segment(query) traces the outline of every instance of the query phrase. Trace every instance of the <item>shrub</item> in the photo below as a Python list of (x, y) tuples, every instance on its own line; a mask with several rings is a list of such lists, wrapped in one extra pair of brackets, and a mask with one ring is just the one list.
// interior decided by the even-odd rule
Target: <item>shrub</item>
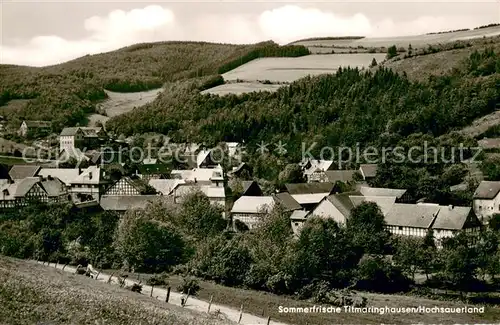
[(201, 288), (198, 280), (191, 277), (184, 277), (181, 284), (177, 287), (177, 290), (183, 293), (188, 293), (193, 296), (196, 295)]
[(157, 274), (156, 274), (149, 278), (146, 283), (149, 285), (154, 286), (166, 286), (169, 284), (168, 279), (168, 274), (164, 272), (165, 273)]

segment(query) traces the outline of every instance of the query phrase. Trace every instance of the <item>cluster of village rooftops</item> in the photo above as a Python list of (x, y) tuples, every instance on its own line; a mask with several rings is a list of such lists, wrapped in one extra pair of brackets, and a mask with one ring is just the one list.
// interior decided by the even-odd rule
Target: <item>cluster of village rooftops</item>
[[(113, 178), (106, 174), (102, 161), (102, 154), (94, 150), (84, 153), (79, 150), (79, 146), (92, 144), (92, 139), (106, 136), (101, 128), (75, 128), (64, 129), (60, 136), (60, 151), (85, 158), (89, 168), (60, 168), (56, 165), (14, 165), (8, 170), (0, 170), (0, 209), (18, 208), (30, 204), (34, 201), (48, 203), (72, 202), (78, 207), (99, 206), (103, 209), (121, 214), (132, 209), (144, 209), (150, 202), (165, 201), (174, 204), (180, 204), (185, 195), (195, 190), (203, 192), (212, 204), (220, 206), (223, 215), (235, 224), (238, 220), (251, 230), (259, 225), (259, 220), (278, 204), (290, 213), (290, 221), (294, 233), (298, 234), (306, 221), (312, 217), (331, 218), (341, 224), (346, 223), (353, 208), (364, 202), (375, 202), (384, 216), (387, 228), (393, 234), (424, 237), (431, 228), (437, 241), (461, 231), (478, 231), (494, 213), (500, 213), (500, 182), (481, 181), (474, 194), (473, 207), (457, 206), (443, 206), (431, 203), (408, 203), (406, 189), (373, 188), (368, 185), (370, 178), (374, 178), (377, 172), (377, 164), (361, 164), (358, 170), (334, 170), (334, 161), (308, 159), (300, 163), (306, 183), (286, 184), (281, 192), (265, 195), (256, 181), (242, 181), (242, 192), (240, 197), (229, 206), (224, 185), (228, 178), (238, 178), (242, 175), (251, 176), (251, 169), (245, 162), (227, 172), (212, 159), (211, 150), (195, 144), (182, 144), (183, 154), (190, 157), (185, 169), (170, 170), (154, 159), (144, 159), (133, 175)], [(338, 193), (337, 182), (349, 184), (353, 191)], [(236, 154), (239, 143), (226, 143), (231, 154)]]

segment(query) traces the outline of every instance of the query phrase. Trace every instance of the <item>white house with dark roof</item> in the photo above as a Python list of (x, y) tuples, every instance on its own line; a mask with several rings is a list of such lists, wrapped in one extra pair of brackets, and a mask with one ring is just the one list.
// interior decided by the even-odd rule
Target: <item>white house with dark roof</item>
[(70, 152), (76, 148), (89, 147), (87, 148), (94, 147), (102, 139), (106, 137), (104, 130), (100, 127), (67, 127), (62, 130), (59, 136), (60, 151), (66, 150)]
[(324, 172), (334, 168), (334, 161), (328, 160), (321, 160), (309, 159), (305, 160), (300, 164), (303, 170), (304, 177), (307, 179), (307, 182), (323, 182), (327, 180), (325, 173)]
[(192, 182), (178, 182), (172, 189), (169, 195), (172, 195), (174, 199), (174, 203), (182, 203), (183, 198), (191, 193), (196, 191), (200, 191), (207, 196), (211, 204), (216, 205), (222, 208), (225, 208), (225, 201), (226, 197), (225, 192), (225, 187), (221, 186), (202, 185)]
[(97, 166), (91, 166), (84, 170), (83, 170), (81, 174), (73, 180), (71, 181), (71, 185), (70, 192), (72, 197), (75, 202), (78, 202), (92, 200), (99, 200), (105, 189), (105, 185), (108, 183), (103, 178), (103, 173), (101, 169)]
[(473, 210), (476, 215), (483, 223), (487, 223), (490, 217), (494, 214), (500, 213), (500, 181), (482, 181), (474, 193), (473, 198)]

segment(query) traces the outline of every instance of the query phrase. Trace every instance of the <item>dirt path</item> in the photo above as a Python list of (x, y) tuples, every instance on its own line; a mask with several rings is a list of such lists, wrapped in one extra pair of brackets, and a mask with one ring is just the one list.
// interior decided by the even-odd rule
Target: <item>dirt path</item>
[[(211, 306), (211, 312), (218, 310), (231, 321), (238, 322), (240, 314), (240, 311), (229, 307), (213, 303)], [(199, 312), (207, 312), (209, 303), (208, 302), (191, 297), (189, 297), (186, 303), (185, 307)], [(240, 324), (253, 325), (267, 324), (267, 319), (252, 315), (247, 313), (243, 313)], [(169, 303), (180, 306), (181, 302), (181, 298), (185, 298), (185, 295), (171, 290), (169, 299)], [(157, 288), (153, 288), (153, 297), (160, 300), (165, 301), (167, 293), (167, 289)], [(151, 286), (143, 284), (142, 294), (150, 296), (151, 292)], [(110, 276), (109, 274), (100, 273), (97, 280), (100, 281), (107, 282)], [(63, 271), (74, 274), (76, 269), (76, 267), (66, 266)], [(277, 322), (271, 320), (269, 324), (272, 325), (288, 325), (288, 324)], [(118, 281), (117, 277), (113, 276), (111, 282), (111, 283), (118, 286)], [(126, 285), (132, 285), (136, 281), (126, 280)], [(57, 269), (62, 269), (64, 265), (57, 265)], [(53, 267), (56, 265), (52, 264), (47, 267)], [(40, 264), (43, 262), (37, 262)]]

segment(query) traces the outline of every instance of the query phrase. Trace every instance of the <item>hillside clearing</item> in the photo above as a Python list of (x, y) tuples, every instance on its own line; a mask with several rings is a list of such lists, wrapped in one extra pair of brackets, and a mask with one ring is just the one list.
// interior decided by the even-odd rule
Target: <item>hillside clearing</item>
[(211, 319), (206, 315), (172, 305), (141, 295), (82, 276), (71, 275), (59, 270), (38, 265), (34, 263), (4, 257), (0, 258), (0, 323), (13, 325), (38, 324), (141, 324), (209, 325), (222, 324), (232, 324), (227, 321), (219, 319)]
[(237, 95), (257, 91), (268, 91), (272, 92), (275, 91), (284, 85), (276, 84), (265, 84), (257, 82), (252, 83), (250, 82), (242, 82), (240, 83), (231, 83), (225, 84), (212, 88), (206, 90), (201, 92), (203, 94), (213, 94), (222, 96), (229, 94), (235, 94)]
[(266, 58), (254, 60), (222, 75), (226, 81), (245, 80), (243, 81), (264, 80), (268, 80), (272, 82), (291, 82), (310, 75), (331, 74), (336, 72), (339, 67), (368, 67), (374, 57), (378, 61), (384, 60), (385, 54), (377, 53), (370, 54), (365, 53), (361, 54), (342, 54), (320, 55), (311, 55), (295, 58)]
[(486, 37), (491, 37), (500, 35), (500, 26), (474, 30), (445, 33), (439, 34), (393, 37), (381, 38), (365, 38), (353, 40), (345, 39), (340, 39), (306, 40), (293, 42), (292, 45), (303, 45), (308, 47), (321, 46), (327, 46), (332, 47), (336, 46), (351, 47), (355, 48), (359, 46), (366, 47), (389, 47), (393, 45), (406, 48), (410, 44), (415, 48), (425, 47), (429, 45), (452, 42), (462, 40), (468, 40)]
[(134, 107), (138, 107), (149, 103), (153, 101), (164, 89), (162, 88), (152, 90), (140, 92), (126, 93), (120, 93), (109, 91), (105, 91), (108, 97), (109, 98), (99, 104), (99, 109), (104, 109), (108, 117), (112, 117), (126, 113), (134, 109)]

